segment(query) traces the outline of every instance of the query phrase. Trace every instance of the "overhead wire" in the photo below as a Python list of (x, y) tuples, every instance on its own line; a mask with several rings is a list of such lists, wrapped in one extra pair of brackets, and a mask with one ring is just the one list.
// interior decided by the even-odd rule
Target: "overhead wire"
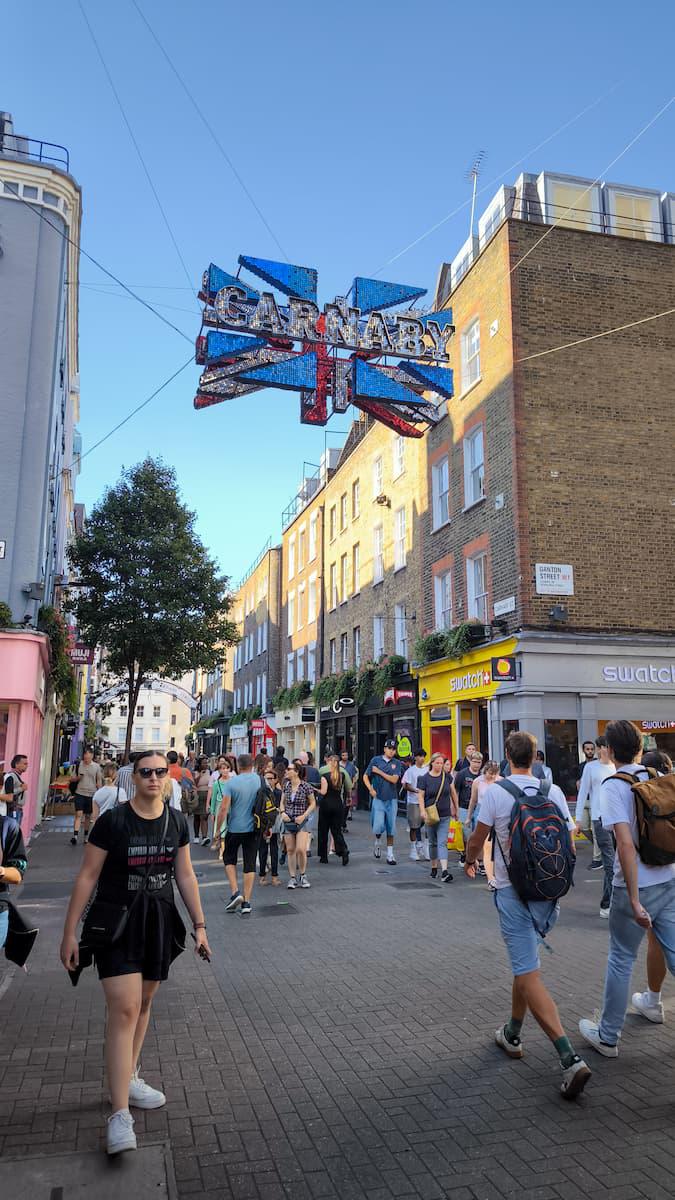
[[(187, 280), (192, 285), (193, 281), (154, 182), (110, 71), (83, 4), (81, 0), (77, 0), (78, 6), (103, 69), (143, 171)], [(193, 286), (193, 293), (198, 308), (195, 291)]]
[(585, 336), (549, 349), (532, 353), (514, 361), (517, 364), (529, 361), (566, 350), (576, 346), (621, 332), (667, 316), (675, 314), (675, 307), (596, 333)]
[(288, 255), (279, 240), (242, 177), (199, 104), (169, 55), (166, 49), (136, 0), (130, 0), (139, 16), (189, 100), (212, 139), (264, 226), (285, 260), (289, 261)]

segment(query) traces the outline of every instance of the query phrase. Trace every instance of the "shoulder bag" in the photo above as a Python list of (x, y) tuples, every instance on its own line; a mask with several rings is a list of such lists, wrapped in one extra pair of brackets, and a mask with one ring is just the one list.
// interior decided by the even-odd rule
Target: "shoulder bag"
[[(80, 945), (96, 950), (109, 948), (120, 939), (126, 927), (130, 914), (140, 895), (146, 890), (152, 864), (149, 852), (142, 884), (129, 906), (107, 901), (96, 898), (91, 905), (85, 918), (81, 932)], [(162, 846), (166, 838), (169, 819), (169, 805), (164, 804), (164, 818), (158, 845)], [(120, 834), (125, 822), (127, 805), (113, 810), (116, 815), (121, 814), (122, 820), (116, 820)]]
[(444, 771), (441, 772), (440, 784), (434, 802), (430, 805), (426, 806), (425, 811), (425, 824), (434, 826), (440, 824), (440, 816), (437, 805), (446, 781), (446, 776)]

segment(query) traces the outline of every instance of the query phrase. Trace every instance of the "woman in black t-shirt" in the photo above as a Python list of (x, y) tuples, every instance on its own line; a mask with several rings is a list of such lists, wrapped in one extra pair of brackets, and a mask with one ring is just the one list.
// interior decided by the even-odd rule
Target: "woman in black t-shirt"
[[(418, 797), (421, 817), (427, 826), (432, 878), (437, 878), (440, 859), (442, 873), (441, 878), (443, 882), (452, 882), (453, 876), (448, 870), (448, 857), (447, 842), (450, 819), (457, 819), (457, 796), (450, 773), (445, 770), (443, 754), (437, 753), (431, 756), (429, 771), (418, 779)], [(429, 824), (426, 814), (427, 806), (436, 805), (440, 819), (439, 823)]]
[(113, 1113), (108, 1121), (107, 1146), (109, 1155), (137, 1148), (129, 1105), (149, 1109), (161, 1107), (166, 1101), (164, 1094), (138, 1078), (138, 1061), (149, 1022), (152, 1000), (161, 982), (167, 978), (171, 960), (182, 950), (185, 930), (174, 904), (173, 875), (193, 922), (197, 953), (206, 958), (210, 953), (198, 887), (190, 859), (188, 822), (182, 813), (165, 807), (161, 793), (168, 770), (166, 756), (153, 750), (138, 754), (133, 766), (135, 796), (130, 802), (102, 814), (94, 827), (70, 899), (61, 947), (61, 961), (68, 971), (76, 971), (80, 964), (80, 949), (75, 929), (95, 888), (97, 903), (117, 920), (127, 908), (127, 922), (120, 937), (94, 953), (108, 1008), (105, 1044), (108, 1079)]

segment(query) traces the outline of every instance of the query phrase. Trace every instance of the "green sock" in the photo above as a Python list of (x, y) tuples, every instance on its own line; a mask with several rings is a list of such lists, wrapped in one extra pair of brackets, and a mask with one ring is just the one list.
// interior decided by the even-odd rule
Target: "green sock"
[(523, 1022), (516, 1019), (512, 1016), (504, 1027), (504, 1032), (508, 1041), (515, 1044), (519, 1040)]
[(559, 1056), (563, 1068), (567, 1068), (573, 1064), (577, 1057), (573, 1047), (566, 1035), (554, 1040), (554, 1046)]

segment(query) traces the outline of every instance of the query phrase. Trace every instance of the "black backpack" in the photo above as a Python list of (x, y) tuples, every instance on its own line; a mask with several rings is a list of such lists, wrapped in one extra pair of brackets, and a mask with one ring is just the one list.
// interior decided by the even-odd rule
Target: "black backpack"
[(498, 784), (514, 798), (509, 825), (509, 844), (510, 860), (508, 864), (499, 840), (495, 837), (505, 863), (512, 886), (523, 902), (548, 901), (555, 903), (568, 892), (573, 883), (575, 856), (570, 832), (563, 814), (549, 795), (551, 785), (546, 781), (536, 781), (536, 791), (526, 793), (509, 779), (501, 779)]
[(270, 834), (279, 816), (280, 811), (273, 792), (264, 784), (258, 791), (253, 811), (254, 831), (264, 837)]

